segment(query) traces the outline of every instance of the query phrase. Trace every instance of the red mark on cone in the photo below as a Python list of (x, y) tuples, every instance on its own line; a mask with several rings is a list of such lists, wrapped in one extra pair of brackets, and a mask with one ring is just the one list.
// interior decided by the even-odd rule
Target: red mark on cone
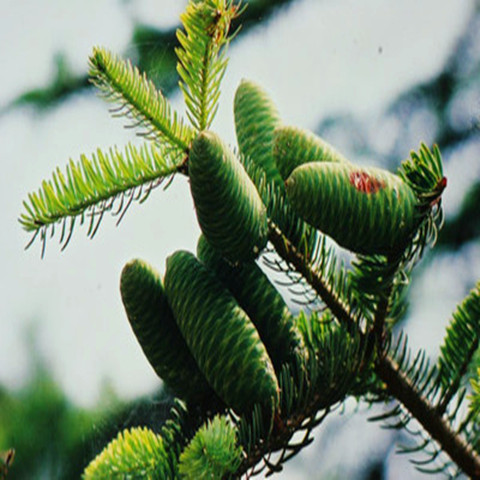
[(446, 177), (442, 177), (437, 183), (436, 187), (437, 193), (436, 197), (431, 201), (430, 206), (432, 208), (440, 203), (441, 196), (443, 192), (447, 185), (447, 179)]
[(437, 189), (443, 192), (447, 185), (447, 178), (443, 176), (437, 184)]
[(360, 171), (356, 171), (351, 173), (349, 178), (350, 182), (354, 187), (358, 191), (369, 194), (372, 193), (376, 193), (381, 189), (385, 188), (385, 182), (374, 177), (365, 172)]

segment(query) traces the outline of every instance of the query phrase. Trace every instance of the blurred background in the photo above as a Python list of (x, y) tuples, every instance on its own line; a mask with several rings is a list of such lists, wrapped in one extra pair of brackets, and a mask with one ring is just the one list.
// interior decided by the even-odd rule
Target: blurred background
[[(120, 270), (130, 258), (143, 257), (163, 272), (165, 257), (178, 248), (194, 250), (199, 232), (186, 180), (178, 177), (167, 191), (156, 190), (142, 207), (134, 204), (118, 227), (113, 218), (106, 218), (93, 242), (80, 227), (63, 253), (53, 237), (42, 260), (40, 242), (23, 251), (29, 239), (18, 223), (22, 199), (56, 168), (91, 152), (135, 140), (134, 132), (125, 129), (123, 120), (110, 118), (107, 104), (100, 100), (86, 78), (88, 56), (93, 45), (102, 45), (125, 56), (147, 72), (180, 112), (184, 110), (175, 69), (175, 30), (186, 0), (23, 0), (0, 0), (0, 160), (2, 164), (0, 226), (0, 453), (14, 446), (16, 453), (9, 479), (78, 479), (84, 466), (120, 428), (141, 424), (158, 426), (168, 409), (168, 399), (137, 344), (123, 312), (118, 287)], [(234, 91), (243, 77), (263, 84), (277, 104), (285, 122), (314, 130), (355, 162), (382, 166), (393, 170), (421, 143), (439, 143), (449, 184), (443, 196), (446, 221), (435, 250), (428, 254), (412, 279), (410, 307), (404, 325), (413, 348), (423, 348), (435, 359), (451, 312), (480, 277), (480, 2), (473, 0), (389, 0), (250, 0), (242, 20), (244, 25), (228, 50), (231, 58), (214, 127), (229, 143), (235, 143), (232, 109)], [(348, 402), (342, 413), (333, 415), (316, 430), (316, 441), (277, 476), (284, 479), (423, 479), (406, 458), (394, 454), (400, 435), (368, 420), (376, 411)]]

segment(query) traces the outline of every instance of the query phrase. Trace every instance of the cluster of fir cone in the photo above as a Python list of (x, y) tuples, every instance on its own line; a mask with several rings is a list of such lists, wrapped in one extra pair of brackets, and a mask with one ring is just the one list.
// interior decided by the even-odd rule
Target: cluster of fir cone
[[(250, 178), (238, 157), (212, 131), (202, 131), (192, 142), (188, 160), (188, 172), (197, 218), (203, 234), (198, 242), (197, 257), (186, 251), (177, 251), (168, 258), (164, 280), (152, 267), (140, 260), (133, 260), (124, 267), (121, 278), (121, 294), (129, 321), (145, 354), (155, 371), (178, 397), (207, 410), (232, 409), (238, 414), (249, 412), (256, 403), (273, 412), (279, 405), (278, 377), (284, 363), (302, 362), (307, 353), (295, 320), (280, 294), (254, 261), (268, 241), (267, 207), (259, 194), (260, 185)], [(412, 190), (400, 177), (382, 169), (360, 167), (351, 163), (320, 138), (301, 129), (283, 125), (276, 108), (264, 91), (252, 82), (243, 81), (236, 92), (234, 106), (235, 124), (240, 155), (254, 162), (263, 172), (267, 184), (286, 199), (288, 214), (277, 215), (272, 208), (271, 219), (298, 249), (308, 244), (318, 230), (330, 236), (341, 246), (358, 253), (387, 255), (403, 244), (416, 228), (418, 200)], [(308, 257), (311, 252), (301, 250)]]

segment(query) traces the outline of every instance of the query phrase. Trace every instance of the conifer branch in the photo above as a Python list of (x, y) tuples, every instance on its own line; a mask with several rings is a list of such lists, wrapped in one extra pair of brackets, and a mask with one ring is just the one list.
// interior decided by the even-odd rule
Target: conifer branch
[(471, 385), (473, 393), (470, 397), (470, 409), (472, 417), (477, 417), (480, 413), (480, 368), (478, 368), (476, 374), (477, 372), (477, 378), (473, 378), (471, 381)]
[[(247, 218), (259, 240), (248, 252), (256, 255), (265, 245), (268, 216), (268, 236), (281, 260), (265, 261), (285, 273), (293, 284), (301, 283), (308, 304), (321, 299), (326, 308), (321, 321), (314, 312), (309, 318), (301, 313), (296, 320), (299, 348), (290, 360), (282, 356), (279, 366), (269, 363), (273, 350), (250, 314), (206, 264), (185, 251), (171, 255), (164, 289), (149, 270), (143, 280), (153, 280), (155, 298), (172, 307), (170, 322), (186, 340), (184, 347), (222, 401), (222, 411), (227, 415), (201, 425), (214, 411), (184, 397), (192, 411), (177, 407), (160, 434), (140, 428), (121, 433), (86, 469), (85, 478), (125, 476), (165, 478), (198, 478), (208, 474), (216, 478), (252, 472), (259, 464), (270, 473), (281, 471), (282, 464), (310, 443), (312, 430), (348, 395), (369, 396), (377, 401), (392, 397), (399, 405), (381, 418), (399, 417), (397, 427), (408, 430), (412, 417), (420, 423), (425, 442), (407, 451), (427, 451), (429, 459), (415, 464), (422, 470), (443, 451), (471, 478), (480, 479), (480, 431), (476, 422), (480, 409), (480, 381), (472, 380), (470, 412), (459, 426), (456, 418), (468, 390), (460, 389), (480, 343), (480, 283), (458, 308), (448, 331), (437, 368), (431, 367), (424, 350), (412, 357), (404, 335), (391, 352), (389, 324), (398, 318), (406, 275), (422, 255), (426, 246), (434, 243), (442, 217), (441, 195), (446, 185), (440, 153), (436, 145), (431, 152), (424, 144), (399, 168), (398, 177), (386, 172), (377, 172), (385, 181), (330, 161), (297, 169), (298, 176), (285, 182), (274, 180), (266, 172), (276, 171), (274, 160), (259, 162), (257, 149), (242, 153), (248, 176), (232, 175), (225, 191), (235, 193), (234, 186), (248, 180), (258, 202), (254, 204), (249, 195), (228, 197), (241, 203), (240, 214), (227, 216), (226, 221), (198, 222), (207, 238), (223, 234), (236, 250), (235, 238), (225, 235), (238, 218)], [(205, 202), (204, 191), (196, 186), (210, 186), (211, 177), (201, 175), (212, 156), (202, 157), (195, 147), (206, 146), (212, 134), (206, 132), (217, 112), (221, 81), (227, 66), (225, 51), (230, 39), (231, 22), (241, 11), (237, 0), (191, 0), (181, 16), (183, 30), (178, 30), (177, 69), (191, 127), (186, 125), (150, 80), (135, 67), (102, 48), (95, 48), (90, 59), (90, 78), (107, 99), (119, 104), (113, 115), (125, 115), (153, 144), (139, 148), (129, 144), (123, 152), (113, 148), (70, 163), (63, 174), (58, 168), (39, 190), (29, 195), (19, 220), (24, 229), (45, 240), (58, 223), (62, 225), (60, 242), (67, 245), (77, 219), (88, 222), (88, 236), (93, 236), (107, 210), (122, 217), (133, 201), (143, 202), (154, 188), (176, 173), (188, 174), (193, 185), (195, 166), (201, 165), (192, 193), (197, 211), (213, 209), (221, 202)], [(327, 210), (328, 217), (316, 217), (319, 190), (310, 198), (292, 188), (296, 182), (308, 186), (311, 180), (332, 189), (326, 200), (345, 200), (344, 193), (355, 183), (355, 195), (346, 197), (353, 206), (362, 194), (388, 188), (389, 195), (377, 204), (365, 201), (359, 215), (344, 215), (339, 229), (328, 230), (343, 210)], [(351, 271), (337, 265), (337, 257), (314, 227), (331, 235), (339, 244), (360, 254)], [(148, 336), (152, 323), (165, 321), (162, 313), (145, 321), (135, 331), (145, 352), (160, 346)], [(278, 117), (267, 109), (272, 123), (253, 142), (266, 145)], [(158, 313), (143, 291), (138, 298), (140, 312)], [(392, 211), (391, 206), (406, 198), (405, 208)], [(262, 123), (261, 115), (244, 120), (249, 124)], [(218, 171), (225, 165), (222, 146), (220, 150)], [(173, 367), (183, 366), (173, 351)], [(369, 220), (351, 226), (352, 217)], [(237, 250), (231, 262), (244, 262)], [(388, 215), (396, 221), (381, 229)], [(229, 324), (220, 319), (232, 319), (235, 312), (238, 322)], [(299, 443), (291, 440), (298, 432), (304, 435)], [(128, 318), (137, 327), (134, 308)], [(166, 349), (155, 358), (165, 360)], [(407, 224), (405, 235), (396, 235)], [(250, 215), (258, 205), (258, 217)], [(270, 460), (273, 452), (279, 452), (276, 460)], [(237, 108), (236, 122), (243, 116)], [(138, 280), (131, 283), (135, 294)], [(238, 369), (239, 360), (249, 359)], [(190, 321), (198, 315), (201, 323)]]
[(193, 133), (189, 127), (183, 123), (176, 112), (172, 110), (169, 102), (146, 76), (141, 74), (129, 61), (125, 61), (105, 49), (96, 47), (90, 58), (90, 73), (91, 80), (101, 91), (106, 99), (119, 104), (118, 108), (113, 111), (116, 116), (124, 115), (132, 121), (134, 126), (146, 129), (140, 134), (159, 143), (165, 143), (171, 149), (173, 154), (180, 155), (187, 153)]
[(438, 413), (435, 407), (430, 404), (412, 385), (407, 376), (402, 372), (391, 358), (384, 356), (379, 359), (375, 366), (375, 370), (379, 377), (386, 383), (389, 393), (404, 405), (430, 435), (462, 470), (473, 479), (480, 479), (480, 455), (456, 432), (450, 426)]
[(385, 323), (388, 313), (389, 306), (393, 289), (393, 283), (388, 290), (386, 295), (380, 299), (375, 313), (373, 329), (373, 333), (375, 338), (377, 342), (377, 346), (381, 348), (385, 339)]
[[(425, 430), (457, 464), (462, 470), (473, 478), (480, 478), (480, 456), (442, 417), (423, 395), (421, 392), (405, 373), (401, 371), (395, 361), (383, 351), (374, 364), (374, 371), (385, 384), (388, 394), (395, 398), (418, 420)], [(352, 317), (348, 308), (328, 287), (322, 278), (318, 277), (315, 272), (289, 241), (274, 224), (270, 223), (269, 238), (279, 255), (303, 275), (305, 279), (317, 292), (336, 318), (350, 330), (358, 332), (358, 322)]]
[(401, 267), (401, 259), (397, 256), (391, 256), (387, 257), (380, 255), (359, 256), (358, 259), (352, 262), (352, 270), (349, 271), (349, 280), (351, 288), (360, 306), (362, 316), (378, 338), (383, 337), (383, 332), (386, 326), (385, 322), (392, 312), (392, 308), (397, 288), (403, 283), (405, 283), (405, 275)]
[[(467, 373), (468, 369), (479, 346), (479, 340), (475, 339), (470, 345), (468, 349), (466, 350), (463, 362), (459, 365), (454, 377), (452, 379), (450, 384), (443, 393), (442, 398), (437, 407), (437, 411), (442, 415), (446, 412), (448, 406), (460, 389), (462, 381)], [(439, 375), (443, 373), (442, 371)]]
[(226, 416), (217, 415), (212, 420), (208, 420), (196, 433), (192, 440), (186, 447), (179, 458), (179, 473), (182, 478), (194, 480), (204, 477), (207, 471), (210, 479), (220, 479), (234, 472), (239, 468), (241, 461), (242, 451), (237, 444), (236, 431), (233, 425)]
[(228, 60), (225, 54), (225, 47), (229, 41), (229, 31), (231, 22), (239, 13), (239, 4), (235, 4), (233, 0), (208, 0), (204, 2), (190, 2), (180, 18), (185, 31), (177, 30), (177, 37), (181, 46), (175, 50), (178, 58), (177, 70), (181, 78), (180, 88), (183, 93), (187, 108), (187, 115), (196, 130), (201, 131), (209, 128), (217, 111), (220, 92), (220, 84), (225, 72)]
[[(152, 145), (138, 148), (129, 143), (123, 152), (113, 148), (106, 152), (99, 150), (89, 158), (83, 154), (77, 164), (71, 160), (67, 166), (65, 174), (58, 168), (53, 172), (51, 180), (45, 180), (38, 191), (30, 193), (27, 200), (23, 203), (24, 211), (20, 216), (19, 221), (25, 230), (34, 234), (32, 241), (40, 234), (44, 247), (47, 236), (47, 228), (58, 223), (63, 223), (60, 241), (65, 247), (69, 240), (75, 224), (75, 219), (79, 217), (82, 224), (87, 216), (89, 220), (88, 235), (93, 238), (106, 211), (111, 211), (121, 219), (133, 201), (145, 201), (152, 189), (158, 186), (166, 179), (181, 169), (183, 160), (169, 158), (169, 152), (161, 147)], [(65, 230), (70, 219), (69, 232)]]
[(377, 305), (376, 306), (373, 321), (372, 333), (373, 333), (379, 351), (383, 350), (387, 332), (386, 329), (386, 321), (391, 309), (393, 299), (395, 292), (395, 285), (397, 277), (402, 274), (401, 267), (401, 257), (398, 256), (393, 258), (389, 257), (383, 267), (382, 278), (383, 287), (380, 293)]
[(441, 348), (441, 353), (438, 362), (439, 371), (438, 376), (442, 391), (441, 398), (437, 408), (440, 413), (444, 413), (448, 405), (460, 388), (461, 382), (471, 363), (478, 348), (480, 341), (480, 282), (475, 287), (458, 307), (452, 316), (452, 321), (447, 329), (447, 333)]
[(83, 476), (84, 480), (128, 478), (132, 472), (142, 472), (142, 478), (168, 478), (173, 472), (168, 463), (168, 454), (162, 437), (147, 428), (138, 427), (123, 431), (88, 465)]
[(242, 417), (239, 424), (239, 439), (246, 456), (240, 468), (236, 473), (235, 479), (247, 472), (249, 478), (264, 469), (268, 470), (266, 476), (281, 471), (283, 464), (298, 453), (313, 441), (311, 433), (326, 417), (340, 406), (347, 395), (362, 376), (364, 361), (364, 353), (359, 336), (352, 337), (345, 329), (330, 321), (329, 312), (320, 318), (314, 312), (309, 318), (302, 313), (297, 318), (298, 325), (304, 337), (308, 352), (305, 358), (294, 364), (285, 364), (279, 377), (280, 391), (280, 408), (275, 416), (273, 426), (257, 408), (250, 415)]
[(356, 321), (350, 311), (349, 307), (337, 294), (327, 280), (310, 268), (304, 257), (282, 233), (272, 221), (269, 221), (269, 240), (274, 246), (278, 254), (286, 261), (294, 266), (294, 267), (317, 292), (336, 318), (352, 332), (356, 332), (358, 328)]

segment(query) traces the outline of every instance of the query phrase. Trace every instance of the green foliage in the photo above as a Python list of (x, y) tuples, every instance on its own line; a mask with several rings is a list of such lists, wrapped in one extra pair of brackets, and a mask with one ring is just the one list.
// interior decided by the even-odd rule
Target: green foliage
[(186, 105), (188, 109), (187, 115), (196, 130), (201, 131), (209, 129), (217, 110), (220, 93), (220, 86), (227, 64), (224, 49), (229, 40), (228, 36), (231, 22), (238, 12), (238, 6), (231, 0), (206, 0), (199, 2), (190, 2), (181, 16), (184, 31), (178, 29), (177, 36), (181, 46), (175, 50), (178, 58), (177, 70), (181, 78), (180, 87), (184, 95)]
[[(47, 475), (53, 479), (67, 479), (79, 477), (90, 454), (90, 447), (86, 440), (92, 438), (92, 425), (105, 418), (105, 413), (102, 409), (90, 410), (79, 408), (71, 403), (44, 365), (42, 358), (36, 358), (35, 344), (32, 349), (35, 362), (32, 377), (23, 387), (12, 392), (0, 387), (0, 452), (14, 450), (14, 460), (8, 470), (7, 479), (29, 480)], [(2, 478), (2, 457), (0, 453), (0, 478)]]
[(179, 164), (171, 161), (163, 148), (154, 146), (138, 148), (130, 144), (123, 153), (113, 148), (108, 152), (103, 152), (99, 149), (90, 159), (83, 154), (79, 163), (75, 163), (71, 160), (64, 175), (58, 167), (49, 181), (44, 181), (38, 192), (29, 194), (28, 201), (24, 201), (25, 212), (21, 214), (19, 221), (25, 230), (34, 233), (32, 241), (40, 234), (44, 247), (47, 234), (47, 227), (62, 223), (60, 241), (65, 247), (69, 240), (78, 215), (82, 224), (88, 218), (88, 236), (94, 236), (105, 212), (113, 210), (118, 214), (123, 215), (133, 200), (144, 201), (152, 189), (178, 170)]
[(267, 452), (278, 452), (276, 459), (264, 460), (263, 465), (268, 475), (281, 471), (282, 465), (296, 455), (313, 441), (312, 432), (345, 398), (348, 393), (365, 383), (363, 377), (364, 354), (359, 337), (352, 338), (346, 329), (337, 327), (328, 312), (324, 316), (300, 314), (296, 319), (309, 353), (302, 358), (297, 358), (293, 363), (285, 364), (279, 377), (280, 393), (280, 408), (272, 429), (269, 418), (256, 406), (251, 414), (242, 417), (238, 426), (238, 434), (239, 442), (247, 456), (237, 474), (253, 475), (261, 469), (262, 457)]
[[(122, 156), (115, 148), (107, 154), (100, 151), (90, 160), (83, 155), (79, 164), (70, 163), (65, 177), (58, 168), (53, 174), (51, 181), (44, 181), (38, 193), (29, 193), (29, 201), (24, 203), (25, 212), (20, 215), (20, 222), (25, 230), (35, 232), (32, 241), (40, 235), (44, 253), (48, 227), (63, 222), (60, 242), (64, 241), (67, 220), (70, 219), (69, 232), (64, 245), (68, 243), (78, 215), (82, 224), (86, 215), (90, 217), (89, 235), (94, 235), (106, 210), (121, 212), (120, 219), (134, 200), (144, 201), (152, 188), (158, 186), (164, 178), (184, 169), (184, 163), (194, 132), (172, 109), (168, 101), (149, 79), (135, 67), (104, 49), (97, 46), (90, 57), (90, 78), (107, 100), (120, 104), (113, 112), (115, 116), (125, 116), (137, 127), (142, 127), (140, 134), (155, 144), (138, 149), (130, 145)], [(220, 82), (226, 67), (226, 60), (223, 55), (223, 48), (228, 42), (229, 24), (238, 13), (238, 6), (229, 1), (211, 0), (204, 2), (191, 2), (182, 18), (185, 34), (179, 30), (177, 34), (183, 47), (177, 50), (179, 58), (178, 68), (183, 81), (180, 86), (184, 92), (190, 119), (197, 130), (206, 128), (214, 118), (218, 102)], [(198, 68), (201, 68), (201, 83), (199, 87)], [(116, 198), (120, 204), (117, 211), (114, 207)]]
[(242, 165), (217, 135), (208, 131), (200, 133), (193, 143), (188, 165), (188, 170), (192, 195), (194, 202), (198, 221), (203, 233), (213, 247), (217, 249), (230, 260), (234, 262), (251, 260), (256, 257), (266, 244), (267, 240), (267, 222), (266, 209), (252, 181), (245, 171)]
[[(409, 432), (411, 419), (418, 420), (425, 440), (403, 451), (423, 451), (428, 457), (418, 468), (445, 472), (451, 468), (476, 478), (480, 470), (479, 381), (471, 380), (470, 410), (462, 412), (469, 372), (477, 366), (475, 356), (478, 349), (478, 288), (457, 308), (442, 348), (438, 368), (431, 366), (423, 351), (411, 353), (405, 334), (394, 340), (393, 327), (402, 314), (408, 276), (427, 246), (434, 244), (442, 218), (441, 195), (445, 187), (440, 152), (422, 145), (400, 168), (397, 175), (381, 169), (354, 166), (318, 137), (297, 128), (283, 126), (273, 101), (255, 83), (243, 81), (235, 96), (235, 123), (240, 153), (238, 158), (210, 128), (217, 108), (221, 82), (227, 63), (225, 53), (232, 21), (239, 13), (239, 4), (229, 0), (190, 0), (182, 17), (183, 31), (178, 31), (177, 66), (191, 127), (185, 125), (145, 75), (100, 47), (91, 56), (91, 78), (109, 98), (120, 104), (118, 112), (137, 123), (154, 146), (135, 149), (129, 145), (124, 156), (114, 151), (69, 166), (65, 177), (57, 169), (52, 180), (30, 196), (20, 220), (24, 227), (45, 239), (47, 227), (66, 220), (90, 216), (89, 234), (94, 234), (104, 212), (120, 201), (122, 214), (133, 200), (139, 200), (164, 178), (179, 172), (189, 177), (197, 218), (205, 239), (199, 242), (199, 261), (191, 253), (180, 251), (168, 257), (164, 288), (158, 274), (142, 261), (129, 262), (122, 273), (121, 292), (129, 321), (146, 356), (162, 378), (188, 402), (176, 406), (159, 434), (144, 428), (125, 431), (109, 444), (85, 472), (85, 478), (180, 478), (216, 478), (250, 476), (263, 467), (271, 474), (310, 443), (313, 429), (350, 395), (368, 402), (391, 400), (397, 403), (381, 419)], [(324, 312), (292, 316), (274, 285), (253, 260), (260, 255), (270, 268), (284, 275), (297, 300), (301, 298), (308, 308)], [(352, 253), (350, 265), (343, 263), (327, 236)], [(430, 468), (444, 452), (449, 458)]]
[(179, 463), (179, 472), (182, 478), (189, 480), (194, 480), (203, 478), (207, 478), (213, 480), (220, 480), (230, 473), (234, 473), (240, 467), (242, 450), (237, 446), (236, 431), (226, 417), (217, 415), (200, 428), (180, 456)]
[(176, 113), (172, 109), (168, 101), (147, 77), (139, 72), (137, 68), (132, 66), (130, 62), (122, 60), (103, 48), (95, 48), (90, 58), (90, 78), (108, 100), (119, 104), (119, 109), (115, 111), (115, 115), (124, 115), (133, 121), (135, 125), (144, 128), (142, 135), (157, 142), (166, 144), (167, 150), (173, 158), (177, 158), (186, 152), (192, 135), (190, 128), (183, 124)]
[(166, 463), (167, 453), (161, 436), (145, 428), (133, 428), (119, 433), (117, 437), (91, 462), (85, 470), (83, 480), (109, 479), (116, 480), (145, 479), (152, 480), (171, 477), (172, 473), (163, 468)]
[(165, 417), (156, 422), (151, 428), (136, 426), (126, 428), (112, 439), (98, 455), (90, 463), (84, 473), (84, 478), (129, 478), (165, 479), (172, 480), (178, 478), (178, 461), (180, 454), (201, 424), (203, 420), (197, 416), (196, 412), (189, 412), (181, 401), (175, 400), (165, 422)]
[(470, 397), (470, 409), (474, 417), (477, 418), (480, 414), (480, 367), (477, 371), (477, 377), (471, 379), (472, 394)]
[(424, 207), (428, 207), (432, 206), (432, 202), (438, 202), (443, 191), (446, 186), (446, 179), (443, 175), (443, 171), (441, 155), (437, 145), (433, 146), (433, 152), (424, 144), (422, 144), (418, 153), (413, 151), (411, 153), (411, 158), (403, 162), (398, 173), (403, 180), (410, 185), (415, 192), (417, 197), (422, 201)]
[(422, 256), (425, 247), (435, 245), (438, 237), (438, 231), (443, 225), (443, 211), (441, 207), (441, 196), (447, 184), (447, 179), (443, 175), (443, 167), (441, 155), (437, 145), (433, 145), (433, 152), (422, 142), (419, 153), (412, 151), (409, 158), (402, 163), (397, 173), (414, 192), (419, 203), (418, 214), (418, 226), (405, 250), (404, 258), (413, 264)]
[(167, 270), (165, 276), (165, 290), (177, 323), (197, 363), (207, 379), (221, 399), (236, 412), (241, 413), (252, 408), (255, 403), (263, 403), (268, 410), (278, 403), (278, 384), (270, 358), (255, 328), (245, 312), (239, 306), (233, 297), (214, 275), (203, 266), (191, 253), (179, 251), (167, 258)]
[(331, 313), (328, 311), (321, 316), (315, 313), (308, 316), (302, 311), (297, 318), (297, 323), (311, 356), (308, 370), (313, 386), (311, 394), (317, 396), (316, 400), (321, 408), (327, 408), (343, 400), (346, 395), (364, 383), (365, 375), (368, 371), (365, 355), (360, 335), (352, 336), (347, 329), (334, 322)]
[(440, 403), (444, 409), (461, 386), (462, 378), (464, 378), (468, 370), (469, 365), (473, 362), (474, 354), (478, 350), (480, 338), (480, 283), (475, 287), (458, 307), (452, 316), (452, 320), (447, 329), (446, 336), (441, 347), (441, 354), (438, 360), (438, 382), (440, 383), (441, 397)]

